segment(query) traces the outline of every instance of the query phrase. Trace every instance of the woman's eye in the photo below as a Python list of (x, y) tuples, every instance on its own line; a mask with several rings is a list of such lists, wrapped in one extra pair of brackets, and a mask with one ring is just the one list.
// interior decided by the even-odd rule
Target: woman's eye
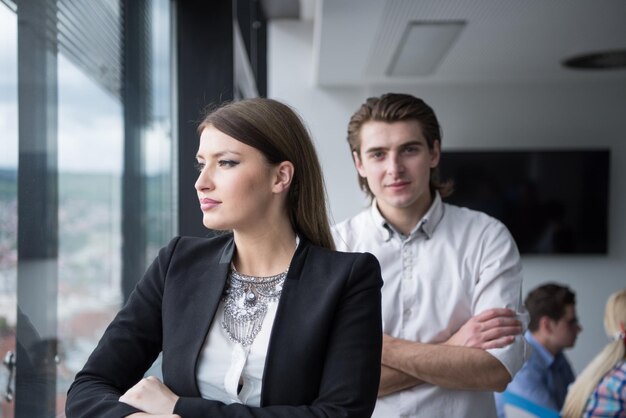
[(219, 159), (218, 164), (220, 167), (233, 167), (239, 164), (239, 162), (231, 160), (220, 160)]
[(204, 163), (196, 162), (194, 165), (197, 171), (201, 172), (204, 169), (205, 165)]

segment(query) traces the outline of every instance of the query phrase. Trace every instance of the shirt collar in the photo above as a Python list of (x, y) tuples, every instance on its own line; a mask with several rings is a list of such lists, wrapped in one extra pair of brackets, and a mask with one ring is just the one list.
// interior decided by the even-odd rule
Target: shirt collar
[(440, 222), (443, 217), (444, 211), (444, 206), (440, 195), (438, 191), (435, 191), (435, 196), (431, 205), (429, 209), (422, 219), (421, 219), (416, 228), (412, 233), (420, 229), (425, 233), (428, 238), (431, 238)]
[[(429, 240), (443, 217), (444, 211), (444, 206), (439, 192), (437, 191), (430, 207), (424, 216), (420, 220), (416, 226), (410, 234), (412, 236), (420, 231), (424, 233)], [(385, 242), (390, 240), (394, 233), (400, 234), (392, 225), (388, 223), (379, 210), (376, 203), (376, 199), (373, 199), (371, 207), (371, 213), (374, 223), (382, 238)]]
[(382, 215), (377, 207), (376, 199), (372, 199), (372, 202), (370, 210), (371, 215), (374, 222), (375, 227), (378, 233), (380, 238), (385, 242), (389, 241), (393, 235), (394, 231)]
[(546, 367), (550, 367), (556, 358), (540, 343), (535, 339), (531, 332), (527, 330), (525, 333), (525, 338), (530, 344), (533, 348), (533, 352), (536, 353), (541, 361)]

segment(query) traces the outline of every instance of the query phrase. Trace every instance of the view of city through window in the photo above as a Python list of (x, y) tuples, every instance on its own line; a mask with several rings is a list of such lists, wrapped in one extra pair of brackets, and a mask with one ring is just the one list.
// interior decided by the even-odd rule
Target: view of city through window
[[(16, 341), (15, 333), (17, 309), (17, 294), (16, 290), (17, 276), (17, 167), (18, 155), (17, 102), (17, 15), (5, 6), (0, 4), (0, 59), (0, 126), (0, 190), (0, 354), (3, 360), (6, 353), (15, 353)], [(7, 390), (13, 382), (9, 381), (9, 368), (0, 365), (0, 418), (13, 417), (13, 404), (6, 399), (10, 394)]]
[[(125, 105), (123, 96), (113, 80), (123, 79), (121, 74), (91, 73), (80, 59), (80, 47), (68, 52), (67, 47), (59, 46), (56, 59), (56, 140), (56, 196), (58, 219), (56, 316), (57, 335), (39, 335), (41, 342), (52, 342), (56, 350), (56, 391), (55, 414), (64, 417), (65, 394), (77, 371), (81, 368), (110, 321), (123, 303), (122, 279), (123, 211), (125, 144)], [(21, 417), (14, 407), (23, 388), (15, 385), (15, 372), (19, 373), (20, 359), (12, 367), (9, 357), (16, 352), (18, 308), (24, 301), (18, 300), (18, 226), (21, 221), (19, 206), (25, 204), (18, 196), (18, 178), (23, 161), (20, 156), (20, 123), (18, 81), (18, 26), (19, 6), (15, 11), (0, 1), (0, 143), (0, 357), (6, 361), (0, 368), (0, 418)], [(147, 52), (147, 114), (141, 124), (141, 158), (144, 204), (142, 215), (145, 220), (145, 259), (148, 264), (174, 233), (175, 208), (173, 175), (174, 169), (171, 83), (171, 4), (169, 0), (146, 2)], [(123, 7), (112, 0), (81, 8), (77, 14), (95, 24), (101, 17), (109, 29), (120, 33), (100, 34), (97, 43), (104, 48), (120, 48), (108, 52), (123, 58)], [(57, 0), (59, 25), (70, 16), (68, 2)], [(60, 39), (64, 29), (59, 26)]]

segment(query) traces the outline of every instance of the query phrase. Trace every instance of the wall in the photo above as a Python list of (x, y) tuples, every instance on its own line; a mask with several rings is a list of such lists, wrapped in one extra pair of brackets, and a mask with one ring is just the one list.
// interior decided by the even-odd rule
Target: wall
[(311, 22), (291, 21), (275, 21), (269, 26), (268, 43), (268, 95), (291, 105), (302, 115), (313, 135), (325, 173), (332, 215), (335, 221), (340, 221), (360, 210), (367, 202), (359, 189), (345, 137), (348, 118), (366, 97), (390, 91), (407, 92), (424, 98), (436, 111), (443, 127), (443, 150), (458, 148), (468, 149), (491, 148), (509, 149), (538, 148), (610, 147), (612, 153), (610, 194), (609, 252), (607, 256), (569, 256), (523, 257), (525, 276), (524, 293), (543, 282), (554, 281), (569, 285), (577, 293), (579, 318), (584, 329), (575, 348), (568, 352), (575, 370), (580, 371), (603, 346), (607, 340), (603, 330), (602, 320), (605, 301), (610, 293), (626, 286), (626, 220), (621, 214), (626, 213), (626, 198), (622, 192), (626, 179), (626, 79), (617, 83), (577, 83), (474, 85), (398, 85), (361, 88), (318, 88), (313, 81), (313, 26)]

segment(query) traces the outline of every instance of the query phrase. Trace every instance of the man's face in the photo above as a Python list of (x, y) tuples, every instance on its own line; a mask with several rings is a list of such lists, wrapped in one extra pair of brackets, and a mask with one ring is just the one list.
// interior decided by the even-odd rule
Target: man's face
[(356, 167), (360, 175), (367, 180), (370, 189), (375, 196), (380, 211), (386, 216), (390, 213), (407, 210), (423, 212), (429, 207), (431, 200), (429, 188), (430, 170), (438, 165), (440, 154), (439, 141), (435, 141), (433, 149), (429, 149), (425, 138), (418, 122), (413, 120), (389, 123), (377, 121), (368, 121), (361, 127), (360, 136), (360, 155), (354, 154)]
[(565, 308), (565, 313), (558, 321), (551, 320), (552, 326), (552, 331), (551, 336), (554, 346), (559, 347), (562, 349), (573, 347), (576, 341), (578, 335), (582, 329), (578, 322), (578, 319), (576, 313), (575, 305), (567, 305)]

